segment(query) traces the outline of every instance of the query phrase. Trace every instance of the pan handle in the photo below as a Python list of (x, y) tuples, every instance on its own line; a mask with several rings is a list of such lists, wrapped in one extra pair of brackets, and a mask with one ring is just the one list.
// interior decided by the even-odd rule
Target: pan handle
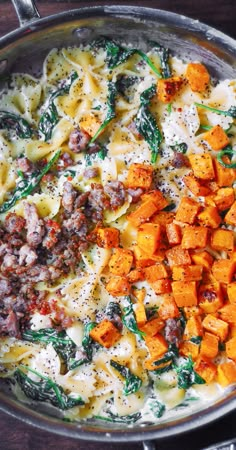
[(12, 0), (13, 5), (15, 9), (19, 20), (20, 26), (23, 26), (40, 18), (40, 15), (33, 0)]
[(143, 450), (156, 450), (156, 447), (154, 442), (152, 441), (144, 441), (142, 442), (143, 446)]

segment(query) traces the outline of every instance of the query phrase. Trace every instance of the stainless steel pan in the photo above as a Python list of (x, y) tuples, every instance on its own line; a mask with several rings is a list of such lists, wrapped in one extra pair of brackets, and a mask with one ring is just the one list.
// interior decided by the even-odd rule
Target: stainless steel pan
[[(0, 39), (0, 74), (4, 74), (10, 71), (23, 71), (37, 75), (42, 65), (42, 60), (51, 48), (58, 46), (75, 45), (92, 39), (100, 34), (123, 38), (145, 50), (145, 41), (151, 38), (170, 48), (173, 53), (185, 58), (201, 60), (207, 65), (212, 74), (220, 78), (236, 78), (236, 42), (222, 33), (199, 22), (176, 14), (164, 11), (142, 7), (126, 6), (116, 6), (88, 7), (69, 11), (45, 18), (41, 18), (32, 0), (12, 0), (17, 12), (21, 27)], [(98, 423), (63, 423), (60, 418), (53, 417), (50, 412), (45, 413), (40, 410), (40, 404), (36, 411), (21, 403), (12, 397), (7, 387), (2, 382), (0, 396), (0, 409), (28, 423), (55, 433), (76, 438), (98, 441), (116, 442), (129, 441), (143, 441), (144, 449), (154, 449), (153, 439), (167, 437), (197, 428), (214, 420), (235, 409), (236, 405), (235, 390), (227, 392), (225, 397), (201, 411), (158, 425), (147, 425), (128, 427), (121, 425)]]

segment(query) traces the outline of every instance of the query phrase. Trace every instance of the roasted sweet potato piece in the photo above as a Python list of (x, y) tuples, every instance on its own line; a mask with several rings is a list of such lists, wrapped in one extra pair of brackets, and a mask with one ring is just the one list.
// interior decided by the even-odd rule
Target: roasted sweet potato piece
[(219, 338), (223, 343), (226, 339), (228, 334), (229, 329), (229, 325), (225, 321), (221, 320), (210, 314), (208, 314), (203, 320), (202, 324), (204, 329), (210, 332), (219, 337)]
[(230, 187), (223, 187), (222, 189), (221, 187), (213, 197), (214, 202), (216, 206), (219, 211), (223, 211), (231, 207), (234, 202), (235, 198), (234, 189)]
[[(215, 158), (213, 162), (214, 164), (215, 175), (216, 181), (219, 187), (229, 186), (233, 186), (232, 185), (236, 178), (236, 170), (234, 169), (227, 168), (223, 167), (221, 163), (216, 159)], [(230, 164), (230, 159), (226, 156), (222, 158), (223, 162)]]
[(162, 320), (166, 320), (170, 318), (176, 318), (180, 316), (180, 313), (174, 298), (173, 295), (169, 294), (170, 295), (164, 295), (162, 302), (160, 304), (158, 311), (158, 315)]
[(207, 284), (201, 285), (198, 292), (199, 304), (200, 308), (206, 313), (208, 314), (215, 313), (223, 304), (223, 296), (220, 284), (215, 282), (214, 284)]
[(218, 228), (222, 220), (220, 216), (216, 207), (214, 206), (207, 206), (207, 207), (203, 209), (203, 211), (198, 214), (198, 221), (199, 221), (201, 225), (215, 229)]
[(219, 349), (219, 340), (218, 336), (208, 332), (205, 332), (203, 338), (201, 342), (200, 354), (204, 357), (211, 359), (216, 357), (218, 353)]
[(230, 303), (236, 304), (236, 282), (234, 282), (227, 285), (227, 292), (228, 298)]
[(140, 196), (143, 202), (144, 202), (151, 199), (156, 206), (158, 211), (162, 210), (163, 209), (168, 205), (168, 201), (166, 200), (160, 190), (154, 190)]
[(188, 250), (183, 249), (181, 246), (176, 246), (166, 251), (166, 256), (168, 260), (170, 267), (176, 266), (189, 265), (191, 264), (191, 259)]
[(135, 283), (139, 281), (143, 281), (145, 278), (145, 276), (143, 270), (141, 268), (137, 268), (132, 270), (131, 270), (127, 276), (129, 283)]
[(166, 225), (166, 230), (167, 238), (169, 242), (170, 245), (174, 245), (182, 243), (181, 242), (182, 236), (181, 227), (178, 225), (172, 222), (172, 223)]
[(142, 268), (150, 266), (156, 263), (156, 262), (160, 262), (164, 260), (165, 254), (160, 251), (154, 255), (151, 255), (151, 256), (145, 252), (136, 245), (137, 246), (133, 246), (133, 251), (135, 259), (135, 263), (137, 268)]
[(150, 188), (152, 182), (153, 168), (151, 165), (147, 164), (134, 163), (130, 165), (128, 173), (127, 182), (127, 186), (131, 188), (137, 188), (150, 189)]
[(171, 293), (172, 289), (171, 284), (171, 280), (169, 279), (161, 279), (152, 283), (151, 286), (155, 293), (158, 295), (164, 294)]
[(236, 361), (236, 336), (226, 342), (226, 353), (228, 357)]
[(99, 247), (106, 248), (115, 248), (119, 246), (119, 237), (120, 233), (118, 229), (111, 227), (107, 228), (98, 228), (96, 232), (97, 238), (97, 244)]
[(116, 248), (118, 249), (115, 249), (113, 254), (109, 262), (109, 268), (110, 272), (114, 275), (121, 276), (126, 276), (130, 271), (133, 261), (133, 255), (132, 251), (120, 248)]
[(203, 139), (208, 142), (208, 143), (213, 150), (217, 151), (222, 149), (227, 146), (230, 142), (230, 141), (227, 135), (224, 130), (220, 125), (217, 125), (213, 127), (203, 135)]
[(134, 288), (132, 291), (132, 292), (136, 299), (138, 303), (144, 304), (143, 303), (146, 296), (146, 289), (144, 288), (139, 288), (141, 289)]
[(172, 277), (174, 281), (197, 281), (201, 280), (202, 276), (203, 267), (199, 265), (192, 265), (188, 266), (175, 266), (172, 268), (173, 272), (172, 273)]
[(176, 281), (172, 282), (172, 289), (175, 300), (178, 307), (191, 306), (197, 305), (197, 295), (196, 282), (194, 281)]
[(97, 342), (104, 347), (109, 348), (112, 346), (120, 339), (121, 335), (120, 333), (113, 323), (108, 320), (109, 319), (105, 319), (101, 322), (94, 328), (90, 331), (90, 335), (93, 340)]
[(152, 265), (146, 268), (144, 268), (145, 279), (150, 283), (154, 283), (156, 281), (164, 278), (168, 278), (168, 273), (164, 264), (160, 263), (158, 264)]
[(189, 160), (195, 177), (200, 179), (203, 180), (212, 180), (215, 178), (215, 174), (211, 155), (209, 153), (206, 153), (202, 154), (195, 154), (189, 155)]
[(213, 258), (207, 251), (203, 251), (203, 252), (196, 253), (191, 256), (192, 257), (192, 261), (197, 265), (201, 266), (205, 269), (209, 271), (213, 263)]
[(206, 383), (210, 383), (215, 379), (217, 371), (217, 368), (215, 364), (204, 357), (199, 357), (197, 360), (195, 365), (194, 366), (194, 370), (204, 379)]
[(231, 324), (236, 325), (236, 305), (231, 303), (229, 304), (227, 304), (221, 308), (218, 312), (220, 317), (223, 321)]
[(168, 347), (168, 345), (165, 339), (162, 335), (159, 333), (152, 337), (148, 336), (145, 336), (145, 342), (150, 354), (150, 356), (153, 361), (157, 360), (167, 351)]
[(211, 241), (211, 247), (216, 250), (225, 251), (232, 251), (234, 248), (234, 235), (233, 231), (229, 230), (222, 229), (218, 229), (213, 231)]
[(157, 251), (160, 245), (161, 233), (161, 229), (159, 224), (148, 223), (144, 223), (139, 227), (137, 237), (137, 241), (138, 247), (142, 250), (147, 254), (151, 256)]
[(144, 325), (147, 321), (146, 313), (144, 305), (142, 303), (138, 303), (136, 304), (134, 309), (135, 313), (136, 321), (138, 325), (139, 326), (140, 326)]
[(228, 224), (235, 226), (236, 226), (236, 201), (234, 201), (234, 202), (229, 210), (226, 215), (224, 219), (224, 221)]
[(190, 174), (183, 177), (183, 180), (187, 188), (197, 197), (201, 196), (205, 197), (206, 196), (211, 192), (209, 188), (208, 187), (201, 184), (199, 180), (193, 175)]
[(200, 63), (189, 63), (187, 66), (185, 76), (189, 84), (192, 91), (195, 92), (204, 92), (206, 89), (208, 85), (210, 80), (210, 76), (208, 71), (204, 65)]
[(135, 210), (130, 213), (127, 217), (128, 220), (133, 226), (138, 228), (140, 225), (148, 220), (156, 213), (158, 209), (152, 199), (149, 199), (143, 203)]
[(128, 281), (125, 277), (112, 277), (108, 282), (106, 285), (106, 289), (111, 295), (116, 296), (122, 296), (129, 295), (131, 287)]
[(140, 328), (139, 329), (144, 332), (146, 336), (152, 337), (154, 336), (160, 331), (164, 328), (165, 322), (158, 317), (150, 320), (143, 325), (138, 327)]
[(176, 220), (182, 222), (190, 224), (194, 224), (197, 215), (200, 208), (200, 204), (194, 200), (190, 198), (186, 197), (182, 197), (180, 204), (176, 213)]
[(79, 122), (79, 127), (83, 130), (87, 132), (91, 137), (94, 136), (100, 127), (101, 126), (101, 122), (97, 115), (92, 115), (91, 112), (89, 113), (83, 113), (82, 119)]
[(161, 226), (161, 230), (165, 230), (167, 224), (171, 223), (175, 217), (175, 214), (171, 212), (161, 211), (160, 211), (151, 218), (152, 223), (157, 223)]
[(202, 336), (203, 335), (203, 331), (201, 317), (196, 315), (191, 317), (187, 320), (186, 325), (184, 330), (184, 334), (183, 336), (184, 340), (189, 340), (194, 337)]
[(234, 361), (230, 361), (218, 365), (217, 370), (217, 379), (218, 383), (225, 387), (231, 384), (236, 382), (236, 364)]
[(193, 306), (189, 307), (184, 307), (184, 312), (186, 319), (188, 319), (193, 316), (200, 316), (204, 313), (203, 312), (199, 306)]
[(233, 277), (236, 269), (236, 264), (235, 262), (231, 260), (222, 259), (214, 262), (212, 268), (212, 273), (216, 280), (220, 282), (221, 283), (231, 283)]
[(183, 84), (183, 80), (181, 77), (175, 76), (174, 77), (166, 78), (162, 78), (158, 80), (157, 89), (158, 100), (162, 101), (164, 103), (168, 103), (172, 101), (177, 93), (180, 89)]
[(191, 249), (202, 248), (206, 247), (207, 244), (208, 232), (207, 228), (199, 226), (190, 226), (192, 227), (188, 227), (184, 228), (182, 240), (181, 244), (182, 248), (187, 249)]
[(188, 357), (191, 357), (195, 362), (199, 355), (199, 345), (190, 341), (182, 341), (179, 348), (180, 355)]

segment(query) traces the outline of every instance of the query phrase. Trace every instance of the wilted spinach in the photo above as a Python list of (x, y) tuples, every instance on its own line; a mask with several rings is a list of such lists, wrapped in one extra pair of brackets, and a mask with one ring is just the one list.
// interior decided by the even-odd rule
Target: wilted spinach
[(165, 411), (165, 405), (160, 402), (156, 400), (150, 402), (149, 406), (155, 417), (158, 418), (162, 417)]
[(217, 114), (225, 116), (230, 116), (228, 117), (236, 118), (236, 106), (232, 106), (227, 110), (219, 110), (219, 109), (208, 106), (201, 103), (196, 102), (194, 103), (197, 107), (214, 112)]
[(163, 357), (153, 363), (158, 368), (152, 373), (159, 375), (173, 368), (173, 366), (175, 363), (179, 355), (178, 349), (175, 344), (169, 344), (168, 350), (164, 355)]
[(107, 422), (118, 423), (131, 424), (136, 422), (142, 417), (140, 412), (129, 415), (121, 416), (117, 415), (113, 413), (109, 410), (105, 411), (105, 412), (108, 416), (109, 417), (101, 416), (95, 416), (95, 419), (107, 421)]
[(90, 362), (92, 360), (93, 348), (93, 341), (91, 337), (90, 336), (90, 332), (97, 324), (94, 322), (90, 322), (85, 325), (84, 330), (84, 335), (82, 341), (82, 346), (81, 350), (83, 356), (79, 359), (71, 358), (68, 362), (68, 370), (72, 370), (82, 365), (82, 364)]
[(118, 371), (125, 380), (123, 391), (123, 394), (127, 396), (134, 393), (138, 391), (142, 385), (142, 380), (137, 376), (132, 373), (129, 368), (125, 366), (120, 364), (113, 360), (111, 360), (110, 363), (111, 366)]
[(95, 134), (91, 139), (89, 144), (92, 144), (103, 131), (111, 121), (111, 120), (115, 118), (116, 115), (115, 110), (115, 101), (117, 93), (117, 90), (116, 83), (110, 81), (109, 83), (108, 81), (108, 88), (107, 107), (107, 111), (105, 119)]
[(18, 115), (11, 113), (7, 111), (0, 111), (0, 128), (3, 129), (14, 129), (19, 137), (23, 139), (28, 139), (32, 137), (33, 131), (30, 125), (25, 119)]
[(205, 380), (196, 372), (194, 370), (194, 364), (191, 358), (187, 358), (185, 362), (179, 366), (175, 366), (175, 369), (177, 374), (178, 380), (178, 387), (182, 389), (187, 389), (193, 385), (194, 384), (205, 384)]
[(150, 41), (151, 46), (152, 44), (153, 50), (157, 52), (159, 56), (161, 65), (162, 73), (163, 78), (167, 78), (171, 77), (171, 71), (169, 63), (169, 59), (170, 55), (169, 49), (162, 46), (158, 43), (154, 41)]
[(185, 154), (187, 152), (188, 148), (187, 144), (183, 142), (183, 143), (176, 144), (172, 146), (169, 147), (174, 151), (179, 152)]
[(130, 297), (128, 295), (126, 298), (129, 305), (126, 307), (124, 307), (124, 313), (122, 319), (123, 324), (127, 327), (127, 329), (135, 334), (136, 334), (142, 339), (145, 334), (145, 333), (139, 330), (137, 324), (133, 308), (133, 304)]

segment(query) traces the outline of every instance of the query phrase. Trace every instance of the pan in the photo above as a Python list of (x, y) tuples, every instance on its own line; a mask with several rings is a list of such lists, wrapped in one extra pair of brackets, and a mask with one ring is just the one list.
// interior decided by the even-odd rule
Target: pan
[[(142, 48), (143, 42), (149, 38), (158, 41), (170, 49), (172, 53), (183, 58), (199, 59), (208, 66), (212, 74), (219, 78), (234, 78), (236, 74), (236, 42), (226, 35), (195, 20), (179, 15), (165, 11), (143, 7), (113, 5), (101, 6), (89, 6), (85, 8), (75, 9), (45, 18), (41, 18), (32, 0), (12, 0), (20, 22), (20, 28), (8, 34), (0, 39), (0, 74), (4, 75), (10, 72), (25, 72), (38, 76), (45, 55), (54, 47), (74, 45), (89, 41), (102, 34), (111, 35), (115, 38), (122, 36), (126, 40)], [(136, 426), (129, 428), (120, 425), (95, 423), (67, 423), (58, 418), (39, 410), (32, 409), (13, 398), (9, 392), (8, 387), (2, 381), (0, 396), (0, 409), (5, 412), (27, 423), (57, 434), (75, 438), (100, 442), (118, 442), (143, 441), (144, 450), (150, 450), (156, 448), (151, 440), (177, 435), (204, 425), (234, 410), (236, 406), (235, 390), (229, 391), (215, 403), (200, 411), (161, 424)]]

